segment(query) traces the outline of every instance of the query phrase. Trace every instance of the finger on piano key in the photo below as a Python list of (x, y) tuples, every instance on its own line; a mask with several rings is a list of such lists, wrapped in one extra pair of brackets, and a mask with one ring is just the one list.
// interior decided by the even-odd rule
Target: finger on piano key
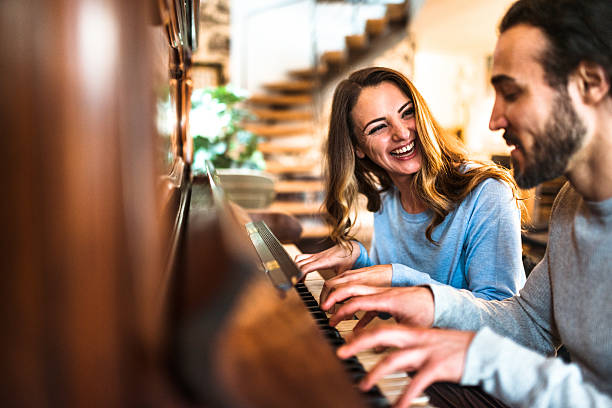
[[(380, 390), (390, 403), (394, 404), (401, 395), (409, 383), (411, 378), (404, 372), (390, 374), (382, 378), (377, 384)], [(368, 350), (359, 353), (355, 356), (366, 371), (370, 371), (390, 350), (379, 352), (372, 350)], [(321, 291), (325, 280), (318, 272), (314, 272), (307, 275), (304, 281), (305, 286), (308, 288), (314, 298), (319, 302)], [(358, 319), (341, 321), (336, 327), (341, 336), (346, 339), (353, 336), (353, 330), (358, 321)], [(412, 401), (411, 407), (429, 407), (428, 403), (429, 399), (425, 394)], [(369, 328), (381, 323), (388, 324), (395, 321), (394, 319), (386, 320), (376, 318), (366, 326)], [(366, 312), (357, 312), (355, 316), (360, 317)]]

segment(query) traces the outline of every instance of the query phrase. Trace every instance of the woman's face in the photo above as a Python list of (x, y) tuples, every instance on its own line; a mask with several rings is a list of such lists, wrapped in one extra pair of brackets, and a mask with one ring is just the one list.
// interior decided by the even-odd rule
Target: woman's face
[(351, 113), (359, 145), (355, 148), (358, 158), (368, 157), (388, 173), (391, 178), (396, 184), (407, 176), (411, 176), (421, 168), (421, 155), (416, 130), (415, 110), (413, 100), (392, 83), (388, 82), (383, 82), (376, 86), (364, 88), (361, 92), (356, 104)]

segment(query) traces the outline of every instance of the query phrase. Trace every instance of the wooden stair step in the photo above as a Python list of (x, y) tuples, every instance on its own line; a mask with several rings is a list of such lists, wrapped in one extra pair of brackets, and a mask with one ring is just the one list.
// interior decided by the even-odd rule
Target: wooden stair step
[(320, 192), (324, 190), (324, 184), (322, 180), (279, 180), (275, 182), (275, 189), (276, 193), (281, 194), (295, 193), (314, 192)]
[(286, 121), (295, 120), (312, 120), (314, 114), (310, 111), (302, 110), (286, 110), (264, 109), (252, 109), (251, 113), (259, 119), (262, 120), (288, 120)]
[(253, 123), (246, 123), (242, 125), (244, 129), (262, 137), (278, 137), (302, 134), (312, 133), (314, 128), (309, 124), (306, 125), (302, 124), (293, 125), (283, 124), (273, 124), (273, 125)]
[(390, 24), (397, 24), (406, 23), (408, 18), (408, 6), (406, 2), (401, 3), (388, 3), (386, 6), (386, 17)]
[(272, 91), (287, 92), (311, 92), (315, 89), (316, 85), (315, 81), (309, 80), (294, 80), (290, 81), (282, 81), (264, 84), (263, 87), (268, 90)]
[(304, 154), (308, 152), (312, 149), (312, 146), (296, 145), (291, 145), (274, 143), (266, 142), (260, 142), (258, 145), (258, 150), (265, 154)]
[(260, 94), (251, 96), (247, 101), (252, 104), (269, 105), (292, 105), (290, 106), (311, 104), (313, 101), (312, 95), (305, 94), (303, 95), (278, 95)]
[(296, 174), (311, 173), (317, 169), (318, 163), (305, 163), (288, 165), (276, 162), (270, 161), (266, 161), (266, 172), (277, 175), (286, 174), (284, 175)]
[(323, 224), (319, 225), (315, 225), (304, 223), (302, 226), (302, 233), (300, 237), (301, 239), (308, 238), (322, 238), (329, 237), (331, 230), (329, 226)]
[(353, 35), (349, 35), (345, 36), (345, 42), (347, 49), (351, 52), (361, 52), (365, 51), (368, 47), (369, 43), (368, 38), (365, 34), (357, 34)]
[(328, 66), (339, 66), (343, 65), (347, 62), (347, 58), (346, 54), (344, 50), (335, 50), (329, 51), (324, 52), (321, 56), (321, 61)]
[(274, 201), (267, 209), (274, 212), (283, 212), (298, 216), (313, 215), (317, 215), (321, 214), (321, 202), (286, 201)]
[(321, 66), (299, 69), (295, 69), (288, 72), (290, 76), (297, 78), (306, 79), (314, 79), (319, 78), (323, 76), (327, 73), (327, 68), (323, 65), (319, 65)]
[(387, 31), (388, 25), (388, 20), (385, 18), (379, 18), (377, 19), (370, 19), (366, 20), (366, 26), (365, 30), (367, 34), (370, 38), (378, 37), (382, 35)]

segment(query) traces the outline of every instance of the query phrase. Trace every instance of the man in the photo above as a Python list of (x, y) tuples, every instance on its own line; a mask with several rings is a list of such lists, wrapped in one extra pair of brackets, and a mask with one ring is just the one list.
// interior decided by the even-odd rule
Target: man
[[(399, 348), (371, 371), (360, 386), (369, 389), (382, 375), (399, 370), (417, 372), (398, 405), (407, 406), (410, 400), (434, 382), (443, 381), (482, 386), (484, 390), (511, 406), (546, 407), (612, 407), (612, 97), (610, 91), (612, 68), (612, 3), (608, 0), (519, 0), (507, 12), (500, 25), (500, 35), (496, 46), (491, 80), (497, 94), (490, 122), (491, 130), (503, 129), (506, 142), (514, 148), (511, 154), (517, 183), (524, 189), (563, 174), (570, 181), (560, 191), (552, 210), (547, 251), (542, 262), (535, 267), (520, 295), (501, 301), (488, 301), (476, 298), (468, 292), (437, 285), (412, 288), (378, 288), (354, 285), (338, 286), (321, 305), (326, 310), (336, 302), (353, 297), (338, 309), (332, 320), (333, 325), (358, 310), (369, 311), (364, 321), (377, 312), (390, 312), (402, 325), (361, 332), (353, 341), (338, 350), (340, 357), (348, 357), (362, 349), (378, 346), (393, 346)], [(568, 349), (573, 363), (568, 364), (552, 356), (562, 344)], [(457, 330), (426, 329), (433, 326)]]

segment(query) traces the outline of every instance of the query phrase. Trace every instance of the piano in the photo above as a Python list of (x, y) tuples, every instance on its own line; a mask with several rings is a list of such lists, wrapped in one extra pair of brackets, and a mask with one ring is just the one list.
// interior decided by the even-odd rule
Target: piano
[(213, 174), (194, 176), (190, 168), (192, 148), (188, 133), (191, 86), (191, 54), (197, 48), (198, 0), (137, 0), (28, 2), (8, 0), (0, 4), (0, 29), (5, 43), (0, 52), (5, 68), (0, 82), (2, 93), (3, 153), (2, 247), (3, 271), (0, 351), (2, 355), (0, 399), (6, 407), (114, 407), (131, 406), (192, 407), (365, 407), (390, 405), (379, 390), (361, 394), (353, 384), (363, 373), (363, 363), (353, 360), (344, 363), (335, 356), (334, 347), (342, 341), (337, 332), (326, 326), (324, 313), (318, 311), (315, 274), (303, 285), (278, 286), (267, 272), (245, 228), (226, 202)]

